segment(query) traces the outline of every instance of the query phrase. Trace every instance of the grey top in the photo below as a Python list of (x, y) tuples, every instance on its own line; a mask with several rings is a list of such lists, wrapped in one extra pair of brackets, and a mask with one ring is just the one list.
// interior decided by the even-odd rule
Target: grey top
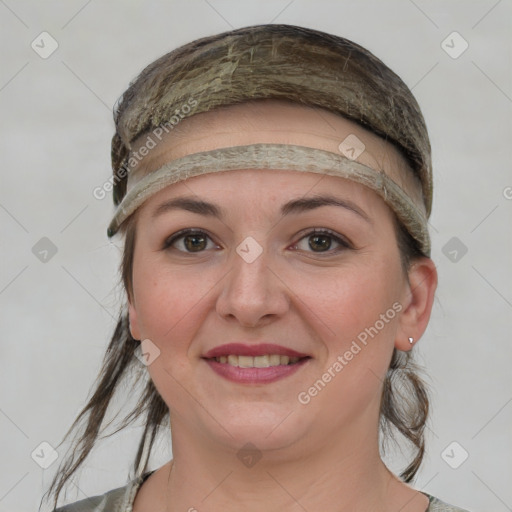
[[(133, 512), (133, 505), (137, 491), (143, 483), (154, 471), (150, 471), (138, 478), (131, 481), (125, 486), (111, 490), (104, 494), (90, 497), (54, 510), (54, 512)], [(454, 506), (450, 505), (427, 493), (423, 493), (429, 498), (429, 508), (424, 512), (468, 512), (467, 510)]]

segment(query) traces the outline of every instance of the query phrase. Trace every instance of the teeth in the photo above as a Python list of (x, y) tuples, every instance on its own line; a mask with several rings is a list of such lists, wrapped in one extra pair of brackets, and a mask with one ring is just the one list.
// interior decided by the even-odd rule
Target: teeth
[(296, 363), (299, 361), (299, 357), (291, 357), (284, 355), (277, 355), (273, 354), (271, 355), (265, 355), (252, 357), (252, 356), (235, 355), (221, 356), (215, 358), (216, 361), (222, 363), (227, 363), (233, 366), (244, 368), (263, 368), (281, 365), (287, 365)]
[(280, 355), (270, 355), (269, 357), (269, 361), (271, 366), (276, 366), (280, 364)]

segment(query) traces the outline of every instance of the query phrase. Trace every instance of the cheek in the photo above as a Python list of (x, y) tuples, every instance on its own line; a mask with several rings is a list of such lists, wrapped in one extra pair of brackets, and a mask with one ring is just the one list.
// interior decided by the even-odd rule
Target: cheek
[[(385, 376), (393, 350), (398, 319), (398, 314), (396, 310), (401, 308), (398, 302), (401, 277), (400, 263), (384, 256), (370, 264), (358, 263), (339, 269), (328, 278), (320, 280), (314, 288), (303, 287), (300, 293), (309, 298), (303, 302), (315, 313), (309, 317), (316, 318), (314, 328), (322, 338), (325, 357), (322, 370), (334, 374), (334, 378), (325, 374), (316, 376), (323, 380), (324, 375), (332, 384), (327, 385), (323, 399), (327, 404), (332, 400), (346, 405), (348, 410), (361, 407), (380, 396), (381, 383)], [(337, 415), (340, 411), (332, 410), (333, 415)], [(306, 384), (314, 385), (314, 379)]]
[(302, 288), (301, 293), (309, 299), (303, 301), (314, 313), (310, 318), (316, 317), (314, 329), (321, 335), (326, 356), (322, 363), (322, 373), (305, 382), (302, 391), (312, 397), (313, 410), (322, 418), (329, 417), (334, 424), (347, 420), (358, 411), (362, 412), (380, 401), (382, 383), (386, 374), (393, 349), (398, 316), (396, 309), (401, 307), (397, 305), (398, 293), (397, 279), (399, 268), (390, 263), (370, 266), (353, 267), (340, 270), (329, 279), (323, 280), (313, 289)]
[(222, 284), (223, 268), (214, 268), (198, 270), (197, 265), (184, 265), (180, 268), (175, 265), (171, 268), (163, 255), (153, 255), (145, 260), (141, 259), (138, 265), (134, 266), (134, 293), (136, 300), (137, 318), (141, 335), (153, 341), (160, 349), (163, 355), (167, 354), (187, 351), (191, 345), (213, 305), (212, 298)]
[(305, 304), (317, 318), (317, 322), (324, 325), (322, 331), (326, 333), (324, 340), (330, 345), (329, 339), (335, 345), (342, 345), (353, 338), (380, 319), (380, 315), (385, 313), (391, 309), (391, 314), (388, 315), (386, 325), (396, 322), (396, 314), (392, 307), (399, 297), (400, 268), (395, 262), (385, 261), (383, 257), (381, 262), (374, 262), (370, 265), (356, 263), (336, 269), (331, 272), (319, 275), (314, 281), (315, 285), (311, 285), (311, 279), (307, 283), (302, 279), (297, 277), (294, 289)]
[(139, 266), (134, 273), (134, 289), (137, 307), (137, 319), (142, 339), (149, 339), (159, 350), (158, 356), (148, 367), (149, 374), (158, 391), (168, 404), (175, 404), (177, 396), (180, 396), (180, 386), (177, 382), (183, 382), (191, 372), (188, 353), (191, 342), (194, 338), (201, 321), (199, 317), (201, 299), (205, 300), (205, 295), (209, 287), (205, 283), (204, 276), (197, 273), (186, 273), (179, 271), (170, 272), (162, 266), (149, 264), (143, 268)]
[(170, 337), (186, 323), (187, 315), (198, 302), (204, 293), (199, 279), (193, 279), (192, 274), (186, 275), (182, 272), (171, 272), (163, 266), (148, 261), (134, 267), (134, 291), (139, 329), (144, 337), (154, 340), (155, 343), (160, 344)]

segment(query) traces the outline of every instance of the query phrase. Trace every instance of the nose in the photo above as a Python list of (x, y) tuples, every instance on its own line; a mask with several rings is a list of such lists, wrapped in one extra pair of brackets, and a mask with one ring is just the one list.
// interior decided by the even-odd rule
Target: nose
[[(289, 308), (289, 291), (276, 269), (275, 258), (272, 258), (265, 249), (253, 260), (244, 253), (242, 245), (238, 247), (243, 251), (233, 253), (231, 269), (223, 281), (223, 286), (217, 300), (216, 307), (217, 313), (224, 319), (232, 322), (236, 321), (246, 327), (255, 327), (265, 324), (283, 316)], [(256, 250), (253, 245), (251, 251)]]

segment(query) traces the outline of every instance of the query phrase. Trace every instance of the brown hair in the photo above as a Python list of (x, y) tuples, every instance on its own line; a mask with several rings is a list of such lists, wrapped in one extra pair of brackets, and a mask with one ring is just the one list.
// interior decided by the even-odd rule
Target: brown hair
[[(411, 170), (424, 185), (424, 200), (429, 214), (432, 196), (426, 175), (430, 172), (430, 146), (424, 121), (416, 101), (402, 80), (367, 50), (346, 39), (307, 28), (284, 25), (259, 25), (223, 33), (194, 41), (165, 55), (145, 68), (122, 96), (114, 114), (117, 129), (112, 141), (112, 162), (114, 177), (114, 204), (119, 204), (126, 192), (126, 180), (120, 171), (126, 163), (131, 141), (160, 124), (172, 113), (148, 107), (147, 99), (165, 94), (159, 69), (173, 64), (181, 70), (170, 87), (184, 78), (183, 70), (194, 73), (190, 61), (198, 52), (215, 66), (223, 56), (214, 57), (208, 50), (209, 44), (238, 37), (253, 41), (254, 34), (264, 32), (278, 39), (282, 34), (295, 40), (295, 48), (300, 48), (302, 40), (322, 46), (333, 47), (338, 54), (338, 66), (346, 66), (350, 58), (352, 68), (357, 70), (368, 84), (359, 101), (363, 107), (344, 115), (395, 145), (408, 161)], [(105, 354), (99, 374), (93, 386), (92, 395), (69, 429), (62, 443), (75, 431), (71, 454), (63, 459), (47, 493), (49, 497), (53, 493), (55, 507), (65, 485), (86, 459), (98, 440), (113, 435), (142, 417), (144, 427), (129, 479), (146, 473), (153, 445), (161, 427), (169, 427), (169, 410), (148, 375), (147, 370), (134, 355), (140, 343), (132, 337), (129, 329), (127, 303), (119, 314), (119, 320)], [(412, 353), (395, 350), (383, 385), (380, 418), (382, 448), (398, 432), (404, 436), (414, 451), (411, 461), (400, 475), (406, 482), (412, 481), (420, 466), (425, 452), (424, 430), (429, 412), (429, 402), (426, 386), (419, 376), (419, 369), (412, 359)], [(120, 267), (121, 284), (130, 298), (133, 294), (132, 275), (137, 213), (121, 224), (120, 232), (125, 238), (123, 255)], [(115, 432), (99, 437), (113, 421), (103, 425), (115, 393), (122, 389), (138, 390), (137, 403), (125, 417)], [(405, 275), (414, 259), (425, 256), (417, 242), (395, 217), (396, 236), (403, 270)], [(304, 102), (297, 91), (283, 90), (278, 98)], [(329, 99), (319, 95), (317, 103), (309, 101), (312, 106), (329, 108)], [(323, 63), (326, 68), (335, 64), (331, 61)], [(306, 65), (316, 66), (314, 58)], [(294, 63), (294, 55), (290, 53), (290, 63)]]

